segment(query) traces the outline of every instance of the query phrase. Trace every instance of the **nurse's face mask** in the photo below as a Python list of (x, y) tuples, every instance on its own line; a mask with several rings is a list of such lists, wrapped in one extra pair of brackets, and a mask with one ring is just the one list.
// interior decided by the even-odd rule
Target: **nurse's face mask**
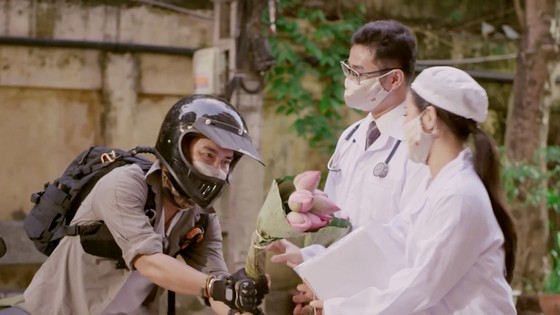
[(405, 124), (404, 129), (405, 136), (405, 140), (407, 144), (408, 150), (408, 155), (411, 160), (418, 163), (422, 163), (426, 164), (433, 142), (435, 137), (433, 131), (429, 133), (424, 130), (421, 119), (425, 111)]
[[(345, 91), (344, 96), (347, 107), (369, 112), (375, 110), (391, 91), (385, 90), (381, 84), (380, 80), (385, 77), (391, 74), (395, 69), (391, 68), (365, 73), (360, 73), (353, 69), (347, 64), (345, 62), (341, 62), (342, 69), (346, 77), (345, 82)], [(366, 79), (362, 78), (362, 77), (384, 72), (388, 72), (380, 76)]]

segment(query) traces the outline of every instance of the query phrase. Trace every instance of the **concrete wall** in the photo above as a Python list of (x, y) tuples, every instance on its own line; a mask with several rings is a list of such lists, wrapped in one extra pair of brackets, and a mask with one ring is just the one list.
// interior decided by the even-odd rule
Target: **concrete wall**
[[(193, 92), (192, 67), (191, 57), (141, 53), (116, 53), (98, 50), (12, 46), (0, 46), (0, 117), (4, 118), (0, 128), (0, 140), (4, 153), (4, 162), (0, 167), (0, 219), (18, 219), (30, 208), (29, 193), (41, 188), (43, 183), (57, 176), (77, 153), (93, 144), (101, 144), (126, 148), (136, 145), (153, 145), (160, 123), (168, 108), (181, 97)], [(2, 0), (0, 4), (0, 35), (127, 43), (194, 48), (211, 45), (211, 22), (175, 12), (142, 6), (81, 5), (79, 1), (69, 2), (58, 1)]]
[[(1, 45), (0, 50), (0, 143), (4, 162), (0, 164), (0, 221), (9, 220), (2, 225), (0, 236), (7, 240), (9, 254), (2, 258), (0, 270), (0, 294), (21, 290), (30, 281), (42, 258), (28, 254), (30, 243), (26, 243), (20, 221), (30, 209), (29, 194), (40, 189), (44, 183), (59, 176), (69, 162), (81, 151), (94, 144), (99, 144), (129, 148), (136, 145), (153, 145), (163, 118), (169, 107), (181, 97), (193, 92), (192, 61), (191, 56), (177, 56), (157, 54), (116, 52), (88, 49)], [(211, 22), (172, 12), (141, 5), (96, 5), (90, 1), (85, 6), (79, 1), (0, 0), (0, 36), (39, 38), (126, 43), (193, 48), (211, 45)], [(190, 310), (204, 309), (197, 300), (178, 300)]]
[[(19, 290), (28, 284), (42, 258), (28, 255), (23, 264), (20, 255), (31, 247), (21, 231), (21, 221), (31, 207), (30, 194), (41, 189), (44, 183), (59, 176), (67, 165), (78, 153), (94, 144), (130, 148), (136, 145), (153, 145), (163, 118), (170, 106), (183, 96), (193, 93), (192, 56), (134, 52), (119, 52), (95, 49), (0, 45), (0, 144), (3, 154), (3, 161), (0, 165), (0, 221), (8, 220), (1, 225), (19, 231), (17, 238), (2, 231), (0, 236), (8, 240), (8, 253), (0, 262), (0, 295)], [(140, 44), (194, 49), (212, 45), (212, 21), (128, 1), (68, 1), (0, 0), (0, 36)], [(217, 206), (224, 225), (226, 259), (231, 268), (243, 266), (250, 233), (254, 227), (255, 217), (263, 197), (263, 167), (250, 161), (242, 161), (236, 171), (235, 190), (224, 194)], [(254, 100), (243, 98), (237, 102), (247, 121), (257, 145), (262, 139), (260, 135), (262, 99)], [(204, 314), (208, 311), (198, 300), (178, 297), (181, 312)]]
[[(191, 60), (187, 57), (121, 54), (79, 50), (2, 46), (0, 50), (0, 61), (3, 69), (0, 73), (0, 116), (5, 118), (0, 126), (1, 144), (5, 151), (4, 162), (0, 167), (0, 186), (7, 189), (0, 189), (0, 219), (18, 218), (18, 212), (29, 207), (28, 192), (39, 189), (46, 180), (56, 177), (77, 153), (93, 144), (102, 144), (127, 148), (137, 145), (152, 145), (155, 141), (161, 121), (169, 107), (182, 96), (193, 92), (190, 78)], [(68, 66), (55, 67), (69, 60)]]

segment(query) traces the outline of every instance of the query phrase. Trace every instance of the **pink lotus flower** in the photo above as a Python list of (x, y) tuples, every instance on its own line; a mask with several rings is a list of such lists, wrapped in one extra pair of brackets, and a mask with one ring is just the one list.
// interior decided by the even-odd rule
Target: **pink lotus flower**
[(328, 224), (328, 220), (322, 218), (312, 213), (307, 213), (289, 212), (286, 217), (291, 226), (296, 230), (300, 232), (305, 232), (310, 230), (314, 230), (325, 226)]
[(327, 213), (323, 213), (311, 212), (311, 211), (308, 213), (312, 213), (320, 217), (321, 219), (329, 221), (332, 220), (333, 216), (332, 214)]
[(310, 191), (306, 190), (295, 190), (290, 196), (288, 200), (288, 204), (289, 208), (293, 211), (300, 212), (308, 212), (312, 208), (313, 204), (313, 195)]
[(313, 193), (313, 205), (311, 210), (313, 213), (320, 214), (329, 214), (329, 215), (341, 209), (330, 199), (327, 196), (324, 192), (319, 192), (319, 194), (317, 190)]
[(320, 171), (304, 171), (295, 177), (293, 182), (296, 190), (306, 190), (312, 192), (317, 189), (321, 176)]
[(313, 195), (321, 195), (327, 197), (328, 197), (327, 193), (318, 189), (316, 189), (313, 191)]
[(310, 222), (308, 218), (303, 214), (305, 213), (293, 212), (293, 211), (288, 213), (286, 217), (288, 221), (293, 228), (299, 232), (304, 232), (309, 228), (310, 224)]
[[(324, 244), (329, 244), (343, 236), (350, 230), (351, 226), (348, 221), (333, 219), (331, 215), (324, 213), (314, 214), (309, 211), (313, 204), (313, 193), (317, 189), (319, 178), (319, 172), (306, 172), (297, 178), (299, 192), (294, 185), (295, 176), (286, 176), (273, 180), (269, 192), (264, 201), (257, 217), (256, 230), (252, 233), (250, 246), (246, 257), (245, 268), (249, 277), (253, 279), (258, 279), (265, 274), (265, 268), (268, 258), (265, 252), (271, 243), (280, 239), (290, 238), (303, 236), (307, 233), (313, 233), (314, 239)], [(323, 192), (317, 191), (316, 194), (325, 197)], [(301, 183), (310, 181), (314, 183), (303, 185)], [(311, 190), (301, 190), (306, 187)], [(296, 212), (289, 209), (301, 210)], [(306, 210), (307, 212), (300, 212)]]
[(329, 221), (329, 219), (322, 218), (322, 217), (310, 212), (304, 214), (309, 217), (309, 218), (311, 222), (309, 229), (312, 230), (318, 229), (323, 227), (327, 225)]

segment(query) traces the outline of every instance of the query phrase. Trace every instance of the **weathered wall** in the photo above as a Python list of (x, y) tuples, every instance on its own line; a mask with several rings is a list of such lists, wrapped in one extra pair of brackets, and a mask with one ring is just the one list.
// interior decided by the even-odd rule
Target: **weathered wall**
[[(4, 160), (0, 165), (0, 220), (22, 220), (31, 207), (29, 196), (46, 182), (58, 176), (75, 155), (93, 144), (100, 144), (127, 148), (137, 145), (154, 145), (161, 122), (169, 107), (181, 97), (193, 92), (192, 67), (191, 57), (144, 53), (115, 52), (89, 49), (1, 45), (0, 50), (0, 143)], [(190, 48), (196, 48), (211, 45), (211, 22), (172, 12), (139, 5), (96, 5), (91, 0), (86, 6), (79, 1), (0, 0), (0, 36), (9, 36), (107, 42), (115, 42)], [(19, 290), (29, 282), (38, 265), (10, 265), (11, 257), (5, 256), (0, 271), (0, 293)], [(188, 304), (189, 310), (202, 309), (197, 300), (180, 300), (183, 305)], [(18, 251), (18, 247), (8, 241), (8, 251)], [(4, 234), (5, 230), (1, 230), (0, 235), (5, 238), (13, 236)], [(28, 257), (26, 261), (39, 261)]]
[[(189, 75), (191, 71), (191, 60), (187, 57), (117, 54), (67, 49), (54, 49), (0, 46), (0, 63), (4, 69), (0, 74), (0, 116), (4, 117), (4, 123), (0, 125), (1, 142), (5, 151), (4, 162), (0, 167), (0, 186), (7, 188), (0, 191), (0, 219), (17, 218), (17, 211), (29, 209), (29, 192), (39, 189), (46, 180), (56, 177), (76, 153), (93, 144), (102, 144), (127, 148), (137, 145), (152, 145), (155, 141), (161, 121), (169, 107), (182, 96), (192, 92), (192, 83)], [(64, 61), (74, 59), (81, 69), (76, 69), (71, 62), (66, 68)]]
[[(98, 144), (127, 148), (137, 145), (151, 145), (155, 142), (161, 121), (170, 106), (181, 97), (193, 92), (192, 57), (145, 53), (118, 52), (94, 49), (1, 45), (0, 50), (0, 115), (3, 119), (0, 125), (0, 144), (3, 149), (3, 161), (0, 165), (0, 220), (22, 220), (31, 207), (29, 197), (31, 193), (40, 189), (44, 183), (57, 177), (74, 156), (91, 145)], [(138, 4), (132, 5), (95, 5), (95, 1), (68, 1), (0, 0), (0, 36), (10, 36), (128, 43), (189, 48), (198, 48), (211, 45), (212, 22)], [(244, 114), (253, 138), (263, 156), (266, 168), (249, 159), (242, 160), (234, 175), (234, 186), (225, 193), (216, 206), (223, 220), (226, 259), (232, 269), (243, 266), (249, 238), (254, 226), (256, 214), (273, 177), (291, 174), (310, 168), (321, 169), (326, 162), (301, 139), (288, 129), (290, 122), (273, 114), (271, 107), (262, 112), (262, 100), (255, 100), (253, 96), (242, 95), (234, 100)], [(36, 265), (21, 266), (3, 265), (0, 275), (0, 291), (19, 290), (31, 280)], [(191, 312), (202, 309), (198, 300), (181, 300), (181, 304)]]
[[(136, 53), (118, 53), (85, 49), (0, 46), (0, 117), (4, 117), (0, 130), (5, 162), (0, 167), (0, 219), (18, 219), (30, 208), (29, 193), (41, 188), (43, 183), (59, 174), (74, 155), (93, 144), (102, 144), (127, 148), (136, 145), (150, 145), (154, 143), (162, 119), (170, 105), (183, 96), (193, 92), (191, 57)], [(15, 1), (2, 0), (0, 4), (0, 36), (14, 36), (130, 43), (193, 48), (210, 45), (211, 22), (163, 10), (140, 6), (80, 5), (79, 1), (71, 2), (33, 1), (29, 0)]]

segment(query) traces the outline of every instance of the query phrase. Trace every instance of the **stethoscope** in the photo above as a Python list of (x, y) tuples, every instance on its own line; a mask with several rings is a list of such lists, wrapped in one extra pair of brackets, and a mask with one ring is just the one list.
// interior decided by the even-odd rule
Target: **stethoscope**
[[(350, 146), (357, 141), (354, 138), (349, 144), (349, 141), (360, 125), (361, 124), (357, 124), (349, 133), (345, 138), (344, 148), (341, 153), (337, 150), (329, 160), (327, 164), (328, 170), (334, 172), (339, 172), (342, 170), (339, 166), (341, 159), (347, 154)], [(390, 153), (387, 157), (384, 162), (380, 162), (374, 167), (373, 171), (373, 175), (377, 177), (382, 178), (386, 177), (389, 171), (389, 163), (394, 155), (402, 140), (397, 140), (392, 149)]]

